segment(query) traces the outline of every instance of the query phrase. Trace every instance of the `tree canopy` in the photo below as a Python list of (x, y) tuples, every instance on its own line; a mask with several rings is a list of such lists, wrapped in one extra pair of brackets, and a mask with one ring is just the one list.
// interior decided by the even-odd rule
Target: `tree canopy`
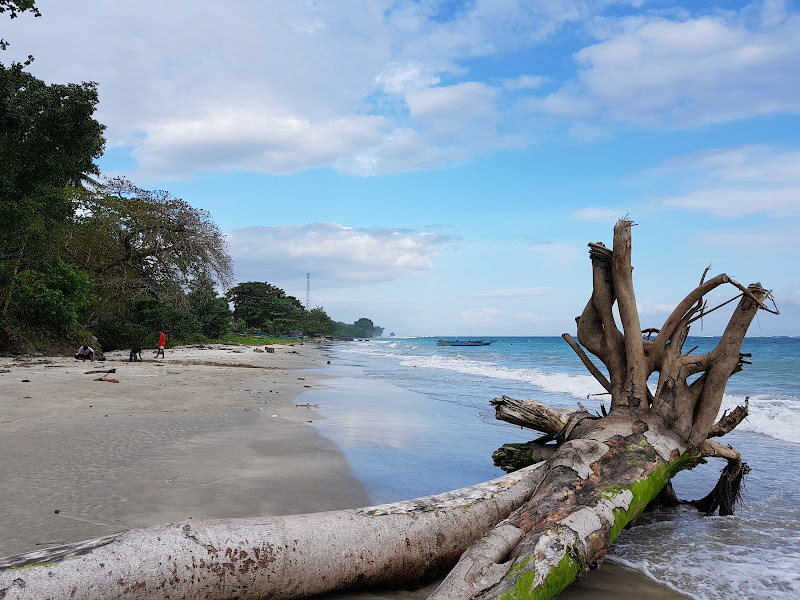
[(383, 334), (384, 328), (379, 326), (375, 326), (372, 320), (362, 317), (352, 324), (348, 324), (341, 322), (337, 322), (337, 328), (334, 334), (339, 337), (366, 338), (379, 337)]

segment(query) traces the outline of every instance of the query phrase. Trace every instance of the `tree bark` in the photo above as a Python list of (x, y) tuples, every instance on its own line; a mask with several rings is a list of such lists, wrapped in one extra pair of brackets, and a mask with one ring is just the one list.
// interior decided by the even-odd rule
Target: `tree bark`
[(184, 598), (245, 599), (269, 598), (278, 599), (296, 598), (361, 585), (404, 586), (429, 579), (451, 567), (467, 547), (529, 497), (539, 480), (537, 465), (488, 482), (457, 491), (403, 502), (359, 509), (290, 516), (177, 523), (141, 529), (88, 541), (0, 559), (0, 597), (4, 600), (60, 600), (64, 599), (103, 600), (120, 597), (143, 600)]

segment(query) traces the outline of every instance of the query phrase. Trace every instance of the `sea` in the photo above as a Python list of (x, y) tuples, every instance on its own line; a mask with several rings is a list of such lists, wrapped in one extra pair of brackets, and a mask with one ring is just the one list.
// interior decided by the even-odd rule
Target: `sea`
[[(322, 371), (332, 376), (322, 381), (327, 389), (307, 391), (298, 402), (318, 404), (314, 424), (322, 435), (336, 443), (345, 454), (356, 477), (366, 485), (374, 504), (428, 495), (471, 485), (504, 474), (493, 463), (491, 453), (506, 442), (523, 442), (539, 437), (535, 432), (495, 420), (490, 400), (502, 395), (537, 400), (555, 406), (577, 408), (578, 401), (593, 412), (610, 400), (561, 337), (496, 337), (488, 347), (437, 346), (437, 338), (417, 338), (381, 338), (331, 344), (326, 350), (331, 364)], [(800, 599), (800, 337), (746, 337), (741, 351), (752, 355), (750, 365), (729, 380), (721, 410), (730, 410), (749, 397), (750, 416), (721, 441), (737, 449), (752, 469), (746, 478), (742, 503), (731, 517), (704, 516), (688, 505), (649, 513), (615, 540), (607, 559), (636, 569), (652, 579), (698, 600)], [(700, 499), (712, 489), (725, 462), (714, 458), (672, 480), (679, 498)], [(696, 355), (715, 347), (718, 338), (699, 337), (688, 339), (685, 348), (697, 346)]]

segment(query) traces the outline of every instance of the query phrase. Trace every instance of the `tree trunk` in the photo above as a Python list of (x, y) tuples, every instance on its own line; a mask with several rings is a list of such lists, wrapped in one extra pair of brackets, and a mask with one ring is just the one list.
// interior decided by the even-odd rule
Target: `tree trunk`
[(243, 599), (281, 599), (296, 598), (359, 585), (403, 586), (421, 582), (448, 571), (467, 547), (523, 503), (539, 482), (537, 465), (488, 482), (457, 491), (409, 501), (358, 509), (279, 517), (190, 522), (151, 527), (21, 555), (0, 560), (0, 597), (4, 600), (40, 600), (129, 598), (143, 600), (184, 598)]

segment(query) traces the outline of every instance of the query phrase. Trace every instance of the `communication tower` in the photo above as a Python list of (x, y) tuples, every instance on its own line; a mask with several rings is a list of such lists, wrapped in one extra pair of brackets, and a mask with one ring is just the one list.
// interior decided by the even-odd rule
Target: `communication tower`
[(311, 290), (310, 281), (310, 273), (306, 273), (307, 282), (306, 297), (306, 311), (308, 311), (310, 307), (310, 288)]

